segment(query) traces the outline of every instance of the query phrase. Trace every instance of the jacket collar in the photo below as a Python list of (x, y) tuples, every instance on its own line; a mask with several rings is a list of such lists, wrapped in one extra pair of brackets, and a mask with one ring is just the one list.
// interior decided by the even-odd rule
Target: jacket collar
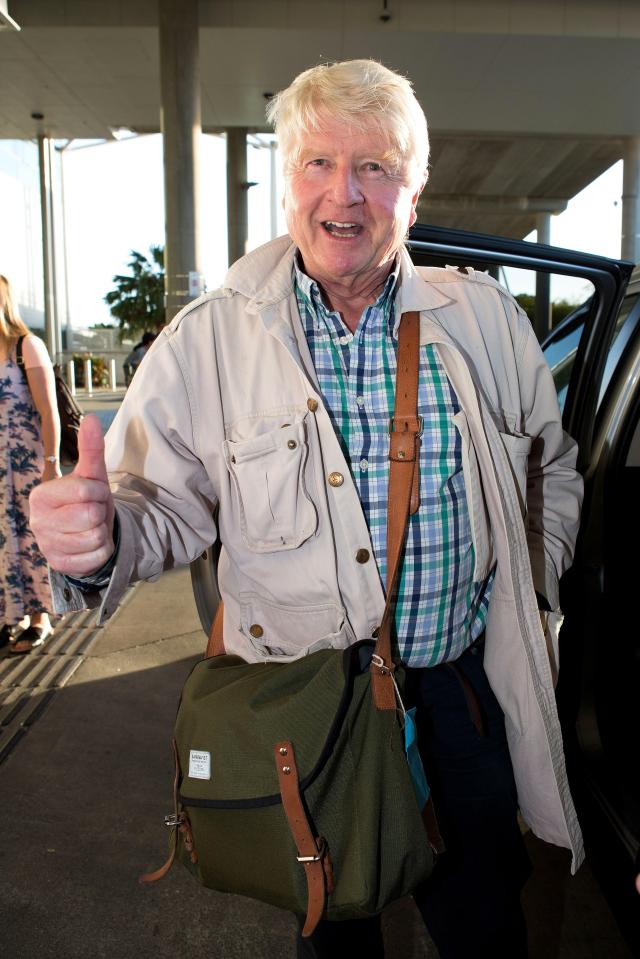
[[(246, 308), (248, 313), (259, 313), (285, 299), (293, 292), (293, 263), (295, 247), (288, 234), (270, 242), (243, 257), (228, 270), (223, 287), (231, 293), (238, 293), (249, 299)], [(433, 284), (421, 277), (412, 262), (406, 248), (400, 250), (400, 280), (396, 304), (397, 324), (402, 313), (412, 310), (429, 311), (450, 305), (456, 301), (443, 293)]]

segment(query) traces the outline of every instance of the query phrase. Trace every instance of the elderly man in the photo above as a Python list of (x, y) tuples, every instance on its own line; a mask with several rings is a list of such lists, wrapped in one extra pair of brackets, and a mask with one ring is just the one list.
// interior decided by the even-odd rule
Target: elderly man
[[(538, 836), (572, 850), (576, 866), (582, 857), (580, 834), (566, 780), (553, 686), (557, 663), (558, 579), (571, 560), (578, 523), (582, 483), (574, 470), (576, 447), (562, 431), (553, 382), (527, 318), (504, 290), (486, 275), (449, 269), (415, 269), (402, 245), (427, 178), (428, 140), (425, 117), (407, 80), (372, 61), (351, 61), (307, 70), (269, 105), (285, 163), (287, 235), (249, 254), (230, 269), (223, 288), (187, 306), (157, 338), (110, 431), (105, 468), (100, 432), (89, 418), (83, 425), (80, 462), (74, 474), (39, 487), (32, 496), (32, 525), (52, 568), (61, 610), (97, 605), (106, 619), (131, 580), (157, 578), (166, 568), (190, 562), (219, 535), (223, 547), (219, 571), (226, 649), (250, 661), (293, 658), (324, 646), (343, 647), (372, 634), (384, 605), (389, 429), (393, 400), (398, 325), (404, 311), (420, 311), (419, 412), (423, 419), (419, 509), (410, 519), (395, 611), (396, 656), (408, 667), (408, 693), (416, 705), (421, 747), (446, 847), (428, 883), (414, 892), (416, 902), (442, 957), (526, 956), (526, 934), (519, 895), (530, 870), (517, 819), (517, 808)], [(299, 955), (383, 954), (378, 922), (322, 923), (311, 940), (299, 945)]]

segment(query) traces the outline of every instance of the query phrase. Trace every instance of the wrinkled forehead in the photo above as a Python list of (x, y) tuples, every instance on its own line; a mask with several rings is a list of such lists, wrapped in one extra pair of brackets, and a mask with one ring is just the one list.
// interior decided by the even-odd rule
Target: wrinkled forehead
[(346, 152), (362, 155), (368, 155), (386, 159), (392, 158), (396, 164), (403, 160), (403, 151), (390, 130), (374, 118), (364, 118), (360, 120), (325, 115), (320, 117), (313, 123), (301, 123), (296, 129), (287, 152), (290, 160), (294, 161), (317, 151)]

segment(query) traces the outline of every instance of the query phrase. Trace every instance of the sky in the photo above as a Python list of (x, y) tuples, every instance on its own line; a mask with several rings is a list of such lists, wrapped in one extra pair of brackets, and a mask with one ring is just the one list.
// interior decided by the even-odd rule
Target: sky
[[(104, 143), (73, 142), (63, 153), (66, 235), (70, 317), (75, 329), (113, 321), (103, 298), (113, 287), (112, 276), (126, 271), (132, 249), (147, 254), (151, 245), (164, 245), (164, 220), (162, 136), (148, 135)], [(612, 257), (620, 256), (622, 165), (621, 160), (568, 203), (567, 211), (551, 219), (551, 244)], [(226, 210), (226, 152), (223, 137), (202, 135), (200, 162), (201, 228), (201, 268), (209, 291), (222, 283), (227, 267)], [(257, 184), (249, 190), (249, 250), (269, 240), (272, 234), (270, 203), (270, 172), (271, 150), (265, 147), (272, 137), (251, 137), (248, 149), (248, 180)], [(553, 278), (551, 298), (580, 302), (586, 293), (584, 284), (567, 278)], [(532, 292), (522, 271), (511, 270), (506, 277), (512, 293)], [(280, 199), (277, 206), (276, 236), (286, 232)], [(282, 194), (282, 179), (278, 164), (277, 186), (279, 199)], [(535, 232), (525, 239), (535, 240)]]

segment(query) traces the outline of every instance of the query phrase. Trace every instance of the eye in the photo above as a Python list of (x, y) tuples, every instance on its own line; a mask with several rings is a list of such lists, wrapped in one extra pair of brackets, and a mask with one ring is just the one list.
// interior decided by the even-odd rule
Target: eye
[(308, 165), (317, 167), (321, 167), (326, 165), (327, 161), (323, 158), (315, 158), (308, 161)]
[(362, 165), (361, 169), (363, 175), (370, 177), (379, 177), (384, 176), (385, 170), (381, 162), (372, 160), (370, 161), (365, 161)]

